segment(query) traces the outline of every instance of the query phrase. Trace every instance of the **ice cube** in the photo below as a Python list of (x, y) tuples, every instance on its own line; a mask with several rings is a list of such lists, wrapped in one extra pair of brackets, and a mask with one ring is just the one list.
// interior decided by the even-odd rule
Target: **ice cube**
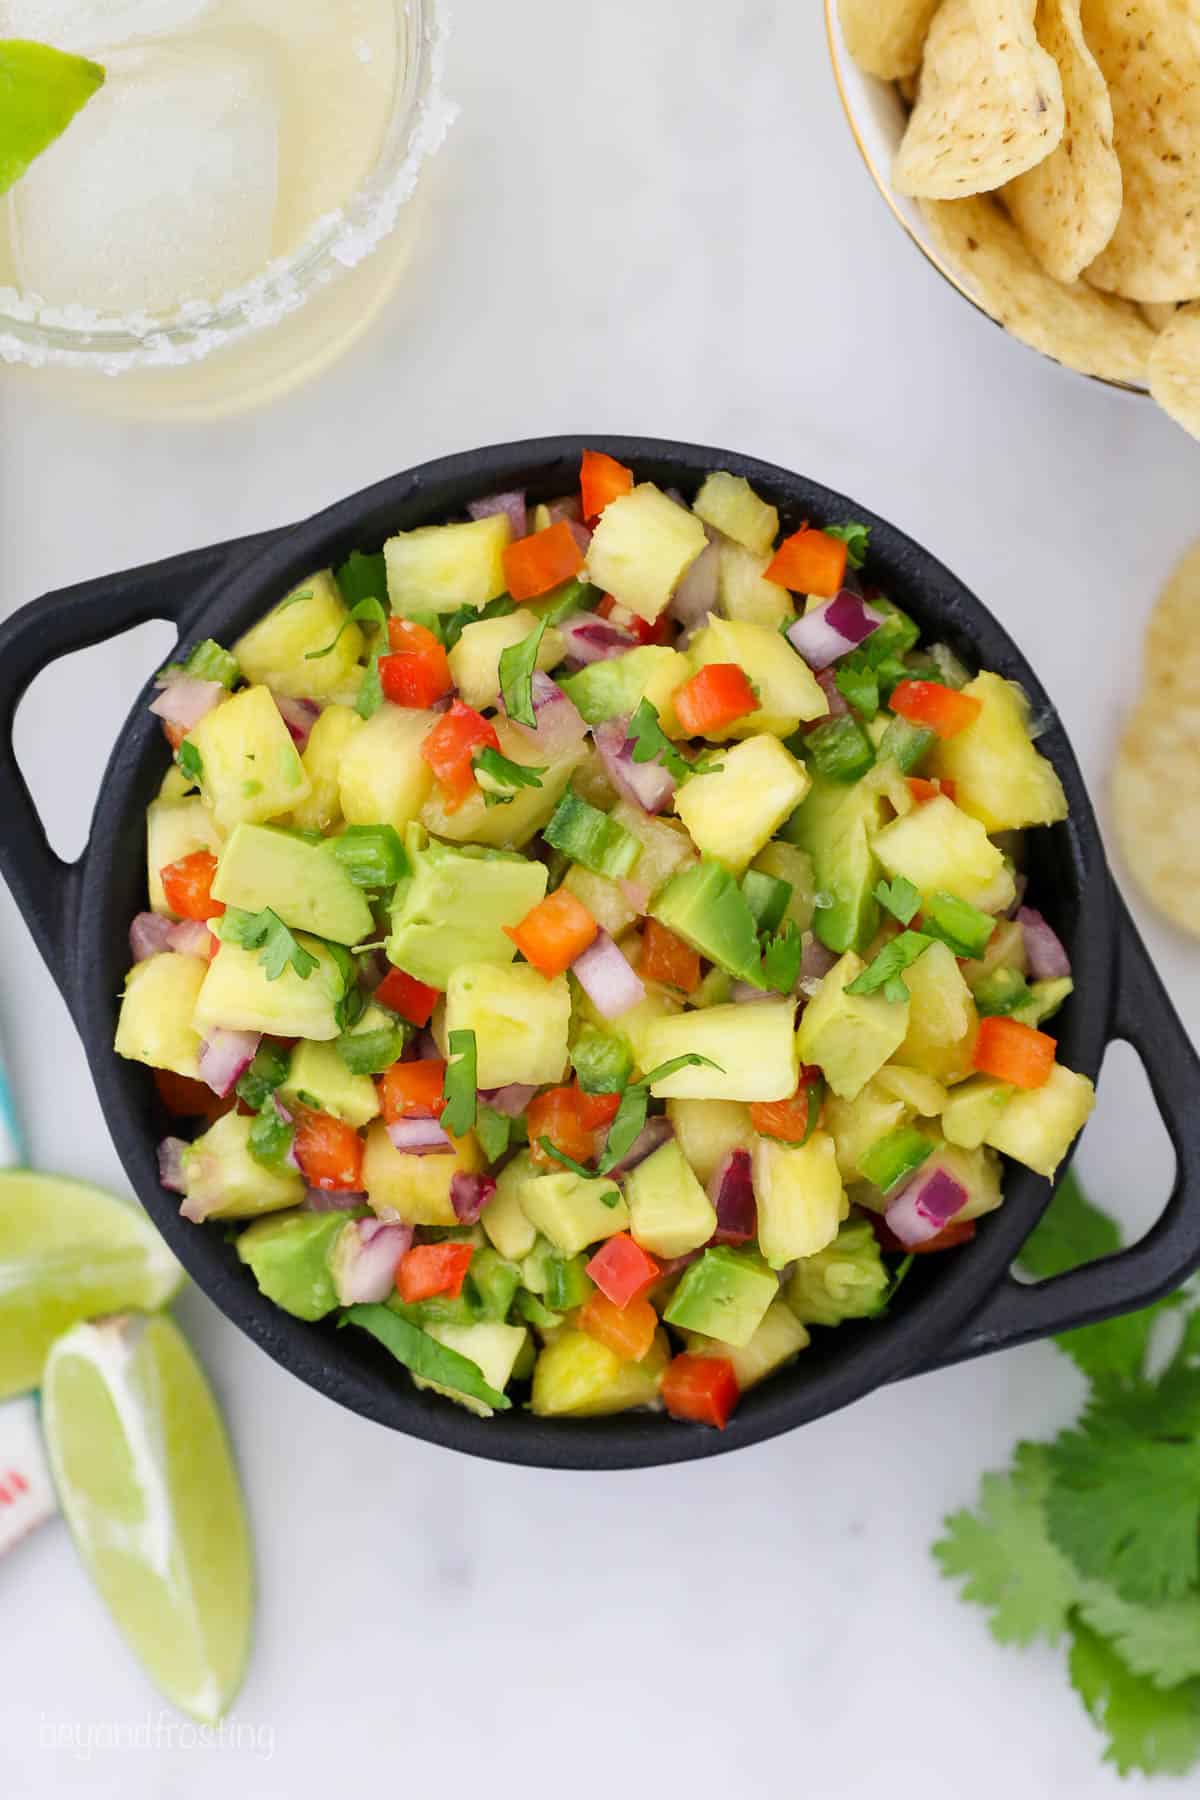
[(277, 195), (279, 107), (265, 60), (194, 44), (185, 49), (154, 47), (116, 52), (108, 61), (109, 81), (11, 191), (12, 232), (20, 284), (52, 306), (76, 304), (107, 312), (163, 311), (186, 299), (214, 299), (258, 272), (270, 258)]
[(25, 38), (73, 51), (90, 51), (183, 31), (210, 8), (214, 0), (0, 0), (0, 37)]

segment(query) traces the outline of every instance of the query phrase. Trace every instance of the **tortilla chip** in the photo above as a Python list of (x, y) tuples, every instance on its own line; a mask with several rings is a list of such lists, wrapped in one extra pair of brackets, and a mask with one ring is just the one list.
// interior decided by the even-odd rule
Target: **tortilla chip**
[(1191, 0), (1083, 0), (1082, 19), (1085, 35), (1111, 90), (1115, 125), (1115, 143), (1123, 174), (1124, 205), (1112, 240), (1088, 270), (1088, 278), (1096, 287), (1139, 301), (1189, 300), (1200, 296), (1200, 8)]
[(1139, 310), (1146, 321), (1155, 332), (1162, 332), (1176, 316), (1177, 302), (1144, 302), (1139, 304)]
[(1157, 338), (1149, 360), (1149, 379), (1151, 392), (1157, 402), (1174, 420), (1195, 437), (1200, 438), (1200, 303), (1180, 308)]
[(923, 48), (930, 23), (940, 0), (840, 0), (839, 11), (842, 30), (847, 48), (857, 64), (867, 72), (885, 80), (898, 80), (914, 74), (920, 66)]
[(929, 29), (916, 104), (894, 164), (893, 181), (899, 191), (923, 198), (950, 200), (995, 190), (1044, 160), (1062, 140), (1065, 118), (1062, 82), (1053, 59), (1038, 44), (1034, 28), (1035, 0), (944, 0)]
[(1130, 721), (1119, 750), (1111, 784), (1117, 840), (1130, 872), (1156, 907), (1170, 920), (1192, 934), (1200, 937), (1200, 702), (1166, 707), (1151, 695)]
[(1061, 284), (1043, 271), (1010, 218), (996, 202), (986, 197), (922, 204), (934, 244), (967, 285), (984, 310), (1030, 346), (1080, 372), (1113, 381), (1143, 383), (1155, 336), (1133, 304), (1097, 292), (1084, 282)]
[(1038, 40), (1057, 65), (1062, 81), (1066, 122), (1061, 142), (1046, 159), (1011, 183), (1004, 191), (1007, 207), (1044, 269), (1061, 282), (1074, 282), (1108, 243), (1116, 228), (1122, 205), (1122, 173), (1113, 142), (1113, 113), (1106, 82), (1084, 39), (1080, 18), (1081, 0), (1039, 0), (1036, 21)]
[(1145, 647), (1146, 688), (1153, 690), (1157, 699), (1170, 704), (1190, 694), (1200, 703), (1200, 544), (1199, 540), (1182, 558), (1158, 598), (1146, 630)]

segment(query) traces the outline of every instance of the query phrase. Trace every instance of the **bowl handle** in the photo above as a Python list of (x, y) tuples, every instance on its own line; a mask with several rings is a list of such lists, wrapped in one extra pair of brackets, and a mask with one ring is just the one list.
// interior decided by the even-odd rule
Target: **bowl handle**
[(66, 864), (52, 849), (14, 753), (13, 730), (18, 705), (36, 676), (61, 657), (102, 643), (154, 618), (179, 624), (213, 581), (223, 575), (234, 558), (243, 559), (275, 534), (270, 533), (208, 548), (54, 592), (22, 607), (0, 626), (0, 820), (0, 868), (60, 989), (71, 1005), (71, 959), (77, 888), (82, 861)]
[(1200, 1264), (1200, 1061), (1151, 961), (1150, 956), (1119, 894), (1115, 894), (1117, 970), (1109, 1038), (1127, 1041), (1139, 1054), (1177, 1157), (1175, 1184), (1163, 1213), (1146, 1237), (1130, 1248), (1032, 1286), (1008, 1276), (950, 1346), (924, 1367), (941, 1367), (1144, 1307), (1179, 1286)]

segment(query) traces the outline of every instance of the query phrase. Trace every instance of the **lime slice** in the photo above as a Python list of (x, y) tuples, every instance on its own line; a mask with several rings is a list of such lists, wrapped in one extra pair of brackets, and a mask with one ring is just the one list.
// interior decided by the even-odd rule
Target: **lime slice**
[(46, 1355), (55, 1338), (81, 1319), (128, 1309), (153, 1310), (169, 1302), (182, 1283), (183, 1271), (145, 1214), (137, 1207), (96, 1188), (67, 1179), (18, 1171), (0, 1171), (0, 1400), (37, 1386)]
[(252, 1557), (243, 1502), (224, 1427), (204, 1375), (175, 1324), (165, 1314), (128, 1316), (78, 1325), (54, 1345), (47, 1360), (42, 1391), (43, 1426), (59, 1500), (81, 1556), (118, 1627), (156, 1685), (178, 1708), (209, 1724), (221, 1718), (237, 1691), (246, 1662), (253, 1608)]
[(104, 83), (105, 71), (99, 64), (42, 44), (12, 39), (0, 41), (0, 195), (13, 185), (35, 159), (64, 132), (74, 117)]

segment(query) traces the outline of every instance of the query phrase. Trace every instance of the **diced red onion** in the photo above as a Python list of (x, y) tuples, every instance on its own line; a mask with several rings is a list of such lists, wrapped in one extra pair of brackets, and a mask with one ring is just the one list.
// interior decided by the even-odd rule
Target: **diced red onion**
[(565, 654), (568, 660), (581, 665), (616, 657), (636, 648), (636, 640), (632, 634), (619, 629), (589, 613), (572, 615), (559, 623), (558, 629), (565, 639)]
[(797, 986), (799, 991), (808, 997), (813, 995), (824, 978), (837, 963), (838, 957), (810, 933), (806, 935), (802, 951), (800, 970)]
[(1016, 916), (1022, 928), (1030, 974), (1036, 979), (1058, 979), (1071, 977), (1071, 963), (1063, 944), (1041, 913), (1032, 908), (1021, 907)]
[(360, 961), (361, 978), (365, 987), (373, 993), (391, 971), (392, 966), (383, 949), (375, 949), (364, 954)]
[(276, 706), (299, 750), (303, 751), (307, 745), (308, 739), (321, 710), (315, 701), (273, 694)]
[(645, 999), (646, 990), (642, 982), (610, 935), (602, 929), (588, 948), (572, 964), (572, 971), (597, 1010), (607, 1019), (615, 1019)]
[(579, 494), (572, 494), (547, 503), (547, 511), (551, 524), (563, 521), (583, 522), (582, 502)]
[(458, 1170), (452, 1176), (450, 1188), (450, 1200), (457, 1220), (462, 1224), (472, 1225), (476, 1223), (485, 1207), (496, 1191), (496, 1181), (488, 1175)]
[(161, 1142), (157, 1153), (160, 1184), (169, 1191), (181, 1194), (186, 1192), (183, 1157), (189, 1147), (185, 1141), (174, 1137), (168, 1137)]
[(717, 1213), (717, 1225), (713, 1240), (717, 1243), (745, 1243), (755, 1236), (757, 1229), (756, 1201), (752, 1176), (752, 1160), (750, 1152), (744, 1148), (734, 1148), (723, 1157), (709, 1181), (707, 1191)]
[(382, 1303), (393, 1291), (397, 1264), (412, 1245), (413, 1229), (410, 1225), (387, 1223), (377, 1218), (347, 1221), (335, 1241), (330, 1259), (330, 1269), (339, 1303), (343, 1305)]
[(934, 1163), (921, 1171), (888, 1206), (884, 1215), (887, 1226), (906, 1248), (914, 1248), (935, 1238), (967, 1203), (969, 1197), (967, 1188), (941, 1164)]
[(528, 533), (528, 520), (526, 496), (524, 491), (511, 491), (496, 494), (468, 504), (467, 510), (471, 520), (478, 520), (503, 513), (509, 518), (514, 539), (523, 539)]
[(418, 1060), (431, 1060), (438, 1061), (442, 1060), (442, 1053), (430, 1028), (426, 1027), (421, 1030), (415, 1042)]
[(328, 1191), (310, 1188), (306, 1193), (302, 1206), (303, 1210), (318, 1213), (340, 1212), (354, 1210), (367, 1204), (366, 1193), (338, 1190)]
[(188, 676), (179, 676), (170, 679), (150, 706), (150, 711), (168, 723), (189, 731), (226, 697), (226, 690), (220, 682), (204, 681)]
[(815, 672), (823, 669), (858, 646), (883, 622), (881, 616), (866, 606), (857, 594), (844, 587), (837, 595), (795, 621), (787, 630), (788, 640)]
[(171, 949), (172, 920), (150, 912), (144, 912), (136, 915), (130, 927), (129, 938), (131, 953), (135, 964)]
[(537, 670), (532, 676), (532, 698), (536, 723), (533, 729), (515, 722), (512, 727), (546, 755), (558, 757), (574, 750), (584, 741), (588, 727), (573, 703), (558, 685), (543, 671)]
[(748, 982), (739, 980), (733, 983), (730, 994), (731, 1001), (738, 1003), (751, 1003), (777, 999), (775, 991), (758, 988)]
[(557, 521), (565, 524), (582, 554), (586, 557), (590, 548), (592, 533), (581, 521), (567, 517)]
[(210, 958), (214, 940), (207, 924), (196, 920), (182, 920), (169, 926), (168, 945), (171, 950), (180, 954), (194, 955), (205, 960)]
[[(844, 716), (850, 712), (849, 704), (837, 686), (835, 675), (831, 669), (825, 668), (816, 672), (816, 679), (826, 696), (829, 707), (828, 718)], [(814, 726), (825, 722), (824, 718), (813, 721)]]
[(633, 755), (634, 741), (627, 736), (627, 718), (612, 718), (593, 727), (593, 737), (606, 771), (613, 785), (622, 796), (649, 814), (658, 814), (671, 802), (677, 786), (675, 777), (657, 761), (636, 762)]
[(516, 1118), (524, 1113), (538, 1092), (537, 1086), (522, 1084), (510, 1084), (500, 1088), (479, 1091), (479, 1098), (493, 1110), (509, 1118)]
[(404, 1154), (420, 1155), (446, 1153), (453, 1150), (451, 1140), (435, 1118), (404, 1118), (387, 1125), (387, 1132), (394, 1149)]
[(670, 601), (668, 609), (672, 617), (688, 628), (695, 628), (702, 624), (707, 614), (716, 612), (718, 603), (719, 550), (711, 541), (689, 567)]
[(703, 1255), (703, 1248), (698, 1248), (674, 1258), (666, 1259), (656, 1258), (660, 1266), (659, 1281), (671, 1280)]
[(261, 1034), (247, 1031), (231, 1031), (218, 1028), (209, 1033), (202, 1043), (198, 1061), (200, 1078), (221, 1098), (226, 1098), (253, 1060), (261, 1041)]
[(647, 1119), (646, 1123), (626, 1154), (613, 1168), (610, 1172), (613, 1177), (619, 1179), (669, 1141), (674, 1135), (670, 1120), (664, 1115), (653, 1115)]

